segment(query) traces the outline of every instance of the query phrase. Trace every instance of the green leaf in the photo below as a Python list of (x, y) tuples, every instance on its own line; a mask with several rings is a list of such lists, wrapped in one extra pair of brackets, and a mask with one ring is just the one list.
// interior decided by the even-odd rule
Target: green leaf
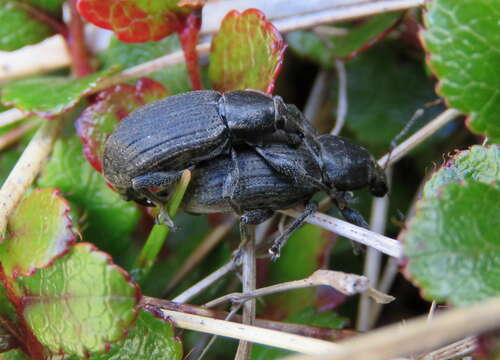
[(351, 58), (355, 56), (360, 52), (372, 46), (379, 39), (385, 36), (387, 32), (391, 30), (401, 16), (401, 12), (388, 12), (370, 18), (359, 26), (350, 29), (345, 36), (340, 36), (330, 39), (332, 43), (331, 53), (334, 58)]
[[(108, 68), (115, 65), (120, 65), (124, 68), (128, 68), (165, 55), (182, 50), (177, 35), (170, 35), (164, 39), (154, 42), (146, 42), (138, 44), (132, 44), (123, 42), (113, 37), (107, 50), (101, 56), (104, 68)], [(185, 63), (182, 63), (166, 67), (158, 71), (148, 74), (148, 76), (162, 83), (168, 90), (172, 94), (177, 94), (191, 90), (189, 82)]]
[(341, 35), (333, 36), (327, 39), (323, 39), (312, 31), (296, 31), (292, 32), (287, 35), (287, 41), (293, 51), (300, 56), (315, 62), (325, 68), (329, 69), (333, 68), (335, 58), (351, 59), (372, 46), (385, 36), (392, 28), (401, 16), (401, 12), (390, 12), (371, 17), (361, 24), (357, 23), (353, 26), (349, 28), (345, 35)]
[(214, 88), (222, 92), (234, 90), (254, 89), (271, 93), (276, 79), (281, 69), (284, 53), (286, 46), (280, 34), (272, 24), (266, 20), (262, 12), (255, 9), (249, 9), (241, 13), (235, 10), (228, 13), (223, 20), (219, 31), (212, 40), (209, 70), (209, 76)]
[(286, 39), (288, 44), (292, 50), (299, 56), (307, 59), (318, 64), (327, 69), (332, 69), (334, 63), (327, 45), (319, 36), (310, 31), (300, 30), (287, 34)]
[(29, 276), (37, 270), (48, 266), (58, 257), (64, 254), (77, 241), (72, 229), (72, 222), (69, 216), (70, 209), (68, 204), (55, 189), (48, 188), (46, 189), (38, 189), (30, 193), (17, 207), (15, 211), (9, 219), (7, 238), (0, 245), (0, 261), (6, 275), (13, 278), (20, 276)]
[(51, 26), (31, 16), (28, 11), (30, 6), (19, 1), (0, 0), (0, 51), (12, 51), (20, 48), (26, 45), (37, 43), (43, 40), (54, 33), (54, 31)]
[[(320, 228), (312, 225), (305, 225), (296, 231), (288, 241), (282, 250), (279, 260), (270, 264), (268, 276), (269, 284), (273, 284), (306, 278), (323, 265), (328, 256), (328, 251), (332, 240), (326, 236)], [(314, 305), (316, 301), (316, 288), (308, 288), (306, 289), (288, 291), (284, 293), (279, 293), (266, 297), (266, 305), (265, 313), (272, 313), (274, 318), (282, 318), (298, 311), (306, 306)]]
[(122, 341), (113, 344), (110, 351), (105, 354), (92, 356), (89, 360), (141, 360), (145, 359), (166, 360), (182, 360), (182, 345), (174, 333), (173, 325), (170, 322), (159, 319), (147, 311), (141, 310), (138, 319), (130, 329), (126, 338)]
[(37, 8), (42, 10), (47, 13), (53, 16), (58, 16), (60, 15), (62, 10), (62, 6), (65, 0), (28, 0), (26, 1)]
[(8, 105), (14, 106), (24, 111), (48, 118), (54, 117), (70, 110), (85, 96), (89, 94), (98, 84), (101, 80), (109, 75), (117, 69), (109, 69), (82, 78), (74, 79), (58, 76), (49, 76), (37, 77), (16, 81), (5, 86), (2, 90), (2, 102)]
[(182, 21), (187, 14), (191, 11), (189, 7), (181, 7), (177, 6), (178, 0), (125, 0), (121, 1), (111, 0), (78, 0), (77, 6), (80, 13), (86, 20), (98, 26), (106, 29), (113, 30), (119, 39), (126, 42), (143, 42), (152, 40), (156, 41), (161, 39), (175, 31), (179, 30), (182, 25)]
[(457, 154), (443, 166), (426, 182), (423, 193), (426, 198), (439, 196), (440, 187), (452, 182), (459, 182), (472, 180), (482, 182), (486, 184), (493, 184), (500, 181), (500, 146), (476, 146), (471, 147), (469, 150), (462, 151)]
[(407, 273), (413, 282), (422, 288), (424, 295), (428, 298), (440, 301), (448, 301), (455, 305), (464, 305), (500, 294), (500, 238), (498, 234), (500, 223), (498, 212), (500, 205), (500, 185), (492, 186), (471, 180), (463, 184), (451, 183), (440, 188), (438, 196), (418, 200), (416, 213), (403, 237), (405, 254), (408, 258)]
[(497, 118), (500, 111), (500, 93), (497, 88), (500, 81), (500, 73), (497, 68), (500, 61), (500, 53), (498, 49), (500, 42), (500, 7), (496, 1), (488, 0), (437, 0), (428, 3), (428, 11), (425, 17), (425, 22), (427, 29), (423, 34), (425, 45), (430, 54), (429, 61), (430, 67), (439, 79), (439, 91), (446, 99), (450, 105), (470, 115), (468, 125), (475, 133), (483, 133), (495, 142), (500, 142), (500, 123)]
[[(426, 103), (436, 98), (433, 81), (426, 76), (420, 63), (407, 59), (403, 59), (395, 44), (391, 43), (376, 47), (358, 57), (346, 65), (348, 83), (347, 88), (349, 107), (346, 119), (346, 126), (354, 132), (358, 141), (369, 147), (372, 151), (377, 150), (387, 151), (388, 146), (397, 134), (401, 131), (417, 109), (422, 107)], [(424, 121), (432, 118), (432, 111), (427, 111), (425, 116), (418, 121)]]
[(102, 249), (115, 254), (121, 252), (129, 246), (130, 242), (129, 236), (136, 227), (140, 216), (138, 209), (133, 203), (123, 201), (118, 194), (111, 190), (105, 183), (101, 174), (94, 170), (84, 157), (82, 151), (82, 143), (75, 135), (69, 138), (60, 139), (55, 143), (51, 158), (47, 164), (37, 184), (42, 187), (57, 187), (61, 189), (68, 200), (77, 205), (83, 210), (83, 235), (86, 240), (94, 243)]
[(12, 350), (5, 353), (3, 353), (0, 355), (0, 359), (3, 360), (29, 360), (28, 358), (22, 351), (18, 350)]
[[(334, 312), (317, 312), (315, 308), (311, 306), (302, 309), (284, 319), (284, 322), (314, 326), (336, 329), (341, 329), (350, 321), (346, 318), (340, 317)], [(271, 360), (280, 359), (291, 354), (291, 352), (284, 350), (269, 347), (260, 345), (254, 345), (252, 349), (251, 360)]]
[(28, 324), (40, 342), (54, 352), (64, 351), (68, 355), (84, 356), (89, 353), (106, 351), (107, 344), (118, 340), (124, 335), (126, 328), (136, 319), (136, 307), (140, 297), (138, 289), (123, 270), (112, 263), (111, 258), (88, 243), (79, 243), (68, 254), (58, 259), (50, 268), (39, 270), (32, 276), (20, 279), (19, 285), (23, 293), (23, 314)]

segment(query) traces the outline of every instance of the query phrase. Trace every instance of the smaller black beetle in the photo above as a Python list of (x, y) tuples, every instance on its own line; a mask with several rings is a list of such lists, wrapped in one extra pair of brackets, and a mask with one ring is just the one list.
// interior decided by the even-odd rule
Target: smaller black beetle
[[(227, 92), (223, 94), (210, 90), (201, 90), (172, 96), (146, 105), (133, 112), (122, 121), (106, 141), (103, 156), (103, 171), (106, 179), (126, 200), (134, 200), (145, 205), (162, 205), (167, 199), (164, 190), (179, 179), (182, 171), (195, 165), (204, 160), (213, 159), (219, 155), (233, 151), (233, 144), (246, 143), (255, 146), (260, 144), (262, 136), (271, 134), (272, 141), (282, 141), (294, 145), (301, 143), (304, 131), (300, 123), (302, 118), (297, 118), (297, 111), (294, 105), (285, 104), (279, 96), (272, 96), (253, 90)], [(171, 224), (171, 219), (165, 218), (166, 222)]]
[[(259, 154), (265, 154), (266, 160), (253, 149), (238, 150), (236, 160), (239, 180), (236, 188), (229, 198), (225, 197), (224, 186), (230, 179), (234, 162), (229, 156), (223, 156), (201, 163), (194, 169), (191, 182), (186, 193), (183, 203), (184, 211), (197, 214), (235, 211), (241, 216), (240, 221), (245, 223), (258, 224), (269, 218), (275, 211), (290, 208), (300, 204), (306, 204), (305, 211), (276, 241), (270, 251), (274, 258), (278, 257), (281, 247), (294, 230), (302, 224), (306, 217), (318, 209), (310, 200), (317, 191), (323, 190), (330, 195), (346, 219), (360, 226), (368, 226), (362, 216), (355, 210), (347, 206), (344, 196), (346, 191), (368, 187), (374, 196), (384, 196), (387, 192), (387, 182), (383, 171), (366, 149), (338, 136), (323, 135), (316, 138), (320, 148), (320, 162), (313, 156), (304, 143), (296, 149), (284, 144), (269, 144), (258, 149)], [(280, 172), (274, 168), (278, 163)], [(270, 157), (274, 158), (272, 162), (267, 161)]]

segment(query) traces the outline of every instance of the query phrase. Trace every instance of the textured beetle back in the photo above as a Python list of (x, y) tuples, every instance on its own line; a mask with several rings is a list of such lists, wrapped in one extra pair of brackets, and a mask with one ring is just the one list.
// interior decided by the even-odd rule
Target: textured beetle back
[(195, 163), (217, 155), (224, 151), (228, 145), (228, 131), (218, 112), (218, 101), (221, 95), (215, 91), (196, 91), (172, 96), (146, 105), (133, 112), (122, 121), (106, 143), (103, 160), (105, 175), (111, 181), (113, 177), (119, 182), (127, 182), (134, 177), (149, 172), (161, 169), (162, 171), (175, 170), (182, 170)]

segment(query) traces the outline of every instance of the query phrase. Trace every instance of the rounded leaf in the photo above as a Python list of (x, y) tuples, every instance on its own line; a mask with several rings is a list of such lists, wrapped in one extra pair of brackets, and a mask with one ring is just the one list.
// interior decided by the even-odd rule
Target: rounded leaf
[(78, 0), (77, 5), (80, 14), (88, 21), (100, 27), (114, 31), (120, 41), (129, 42), (142, 42), (154, 40), (159, 40), (175, 31), (177, 31), (181, 25), (182, 16), (189, 13), (191, 9), (177, 6), (178, 0)]
[(116, 341), (123, 337), (128, 326), (135, 320), (140, 293), (137, 287), (123, 270), (114, 264), (109, 256), (87, 243), (81, 243), (74, 246), (70, 252), (56, 261), (52, 267), (38, 271), (32, 276), (20, 279), (19, 283), (23, 296), (23, 314), (27, 323), (39, 341), (53, 352), (62, 351), (69, 355), (85, 356), (89, 353), (105, 351), (110, 342)]
[(267, 21), (263, 13), (255, 9), (249, 9), (241, 13), (235, 10), (231, 11), (224, 17), (219, 31), (212, 40), (209, 70), (209, 76), (214, 88), (222, 92), (236, 90), (253, 89), (272, 93), (275, 81), (281, 69), (286, 45), (281, 35), (273, 25)]
[(0, 261), (7, 276), (14, 278), (21, 276), (28, 276), (37, 270), (48, 266), (58, 257), (64, 254), (77, 241), (72, 229), (72, 222), (69, 216), (70, 209), (68, 203), (59, 195), (59, 191), (52, 188), (46, 189), (36, 189), (23, 200), (9, 219), (7, 237), (0, 246)]
[(440, 187), (451, 182), (458, 182), (466, 180), (472, 180), (482, 182), (488, 184), (500, 183), (500, 146), (496, 145), (492, 145), (487, 147), (475, 145), (468, 150), (462, 151), (457, 154), (438, 170), (425, 185), (423, 193), (425, 197), (438, 196)]
[(140, 215), (138, 208), (131, 202), (126, 202), (115, 192), (106, 185), (102, 176), (92, 168), (83, 155), (81, 142), (74, 134), (72, 137), (56, 140), (51, 157), (38, 181), (39, 186), (46, 187), (56, 187), (61, 189), (67, 199), (80, 208), (84, 214), (81, 218), (82, 222), (83, 236), (86, 240), (95, 244), (102, 250), (109, 251), (116, 255), (129, 247), (130, 243), (130, 234), (136, 228)]
[(472, 180), (463, 184), (451, 183), (441, 188), (438, 196), (419, 200), (416, 213), (403, 236), (405, 254), (408, 258), (406, 272), (413, 282), (422, 288), (424, 295), (431, 299), (450, 302), (455, 305), (464, 305), (500, 294), (500, 238), (498, 234), (500, 219), (498, 212), (500, 205), (500, 188)]
[(26, 10), (28, 5), (15, 1), (0, 1), (0, 51), (11, 51), (16, 50), (24, 46), (40, 42), (54, 33), (54, 30), (47, 24), (30, 15)]
[(497, 118), (500, 111), (500, 93), (498, 89), (500, 82), (500, 73), (498, 69), (500, 61), (500, 51), (498, 50), (500, 42), (500, 7), (498, 2), (490, 0), (436, 0), (428, 3), (428, 11), (424, 19), (427, 30), (423, 32), (423, 40), (430, 55), (428, 59), (432, 70), (437, 76), (439, 80), (439, 91), (447, 100), (450, 105), (470, 115), (469, 126), (474, 132), (483, 133), (494, 141), (500, 141), (500, 123)]

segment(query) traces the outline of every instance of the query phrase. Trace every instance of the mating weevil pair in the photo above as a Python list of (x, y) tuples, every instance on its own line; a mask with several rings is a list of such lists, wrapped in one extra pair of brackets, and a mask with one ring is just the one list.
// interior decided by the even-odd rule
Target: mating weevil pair
[[(316, 208), (310, 201), (313, 194), (320, 190), (327, 192), (338, 206), (346, 219), (359, 225), (365, 225), (363, 218), (354, 210), (347, 207), (344, 198), (345, 192), (366, 187), (376, 196), (386, 195), (387, 187), (384, 173), (367, 150), (343, 138), (329, 135), (318, 136), (313, 128), (294, 105), (284, 103), (280, 97), (272, 97), (256, 91), (234, 91), (223, 94), (213, 91), (195, 91), (170, 97), (147, 105), (125, 118), (106, 142), (103, 158), (103, 168), (106, 179), (128, 200), (134, 200), (145, 205), (163, 205), (168, 199), (170, 190), (184, 169), (194, 169), (191, 183), (183, 203), (184, 210), (193, 213), (205, 213), (234, 211), (241, 216), (241, 221), (256, 224), (268, 219), (275, 210), (285, 209), (300, 204), (307, 204), (305, 211), (276, 242), (271, 251), (276, 258), (284, 241)], [(164, 222), (172, 224), (168, 216)]]

